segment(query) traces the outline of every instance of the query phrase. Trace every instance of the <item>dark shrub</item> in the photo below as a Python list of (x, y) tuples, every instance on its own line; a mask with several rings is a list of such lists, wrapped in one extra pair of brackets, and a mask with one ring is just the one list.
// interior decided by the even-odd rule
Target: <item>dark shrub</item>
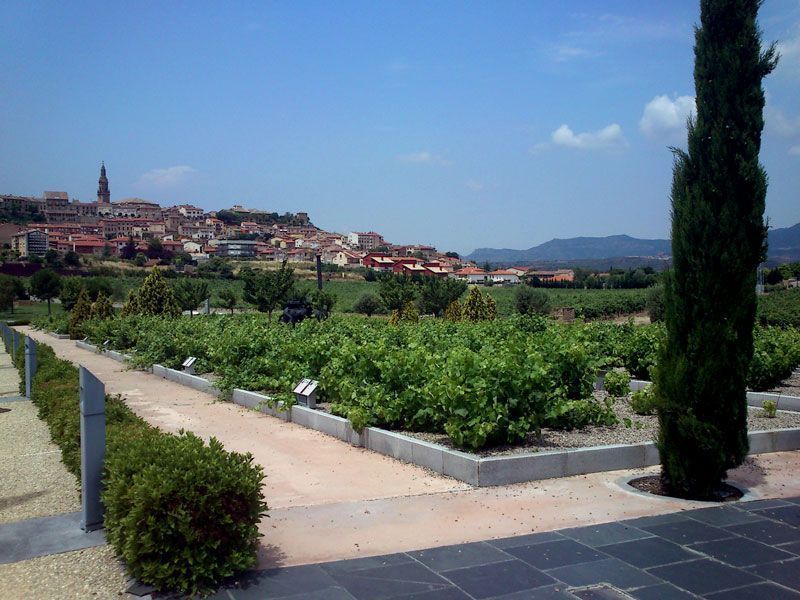
[(549, 315), (551, 308), (551, 304), (548, 294), (543, 290), (521, 285), (516, 291), (515, 296), (515, 301), (517, 312), (523, 315)]
[(647, 311), (651, 322), (664, 322), (664, 305), (663, 300), (664, 292), (662, 286), (655, 286), (648, 291), (646, 303), (646, 311)]

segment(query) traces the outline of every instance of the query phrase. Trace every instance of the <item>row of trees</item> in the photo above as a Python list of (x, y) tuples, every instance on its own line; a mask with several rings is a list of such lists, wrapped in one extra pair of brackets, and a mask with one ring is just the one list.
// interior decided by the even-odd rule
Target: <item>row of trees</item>
[(359, 299), (354, 306), (355, 311), (369, 316), (381, 312), (395, 313), (409, 310), (408, 305), (413, 305), (418, 313), (434, 315), (438, 317), (442, 316), (449, 305), (460, 298), (467, 289), (467, 284), (460, 280), (429, 277), (412, 278), (406, 275), (381, 274), (377, 277), (379, 284), (378, 296), (366, 295)]
[(776, 285), (781, 283), (786, 280), (800, 277), (800, 262), (795, 262), (791, 263), (785, 263), (770, 269), (765, 269), (764, 278), (764, 282), (769, 285)]

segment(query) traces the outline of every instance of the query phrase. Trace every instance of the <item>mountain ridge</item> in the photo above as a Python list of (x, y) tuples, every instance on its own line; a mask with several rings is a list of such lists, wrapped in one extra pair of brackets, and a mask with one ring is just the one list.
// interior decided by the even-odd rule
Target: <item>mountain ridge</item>
[[(666, 259), (671, 256), (671, 240), (638, 238), (623, 234), (602, 237), (592, 237), (556, 238), (524, 250), (514, 249), (478, 248), (464, 258), (471, 261), (509, 264), (543, 261), (594, 260), (618, 258)], [(800, 222), (792, 226), (770, 230), (768, 234), (769, 249), (767, 258), (771, 262), (779, 262), (800, 260)]]

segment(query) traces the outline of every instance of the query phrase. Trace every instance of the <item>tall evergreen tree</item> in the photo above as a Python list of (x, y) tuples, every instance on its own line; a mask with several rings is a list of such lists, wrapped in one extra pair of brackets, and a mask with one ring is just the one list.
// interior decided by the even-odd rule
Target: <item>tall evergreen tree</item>
[(761, 80), (775, 68), (777, 57), (773, 46), (763, 51), (757, 21), (760, 0), (701, 0), (701, 24), (695, 33), (695, 78), (697, 114), (688, 125), (688, 153), (676, 149), (672, 189), (672, 249), (674, 266), (665, 286), (667, 341), (662, 350), (657, 374), (660, 428), (658, 442), (661, 457), (663, 481), (671, 494), (682, 497), (711, 498), (729, 470), (741, 464), (748, 451), (746, 420), (746, 377), (753, 350), (753, 329), (756, 305), (756, 268), (766, 254), (766, 228), (763, 218), (766, 190), (766, 175), (758, 160), (763, 126), (764, 95)]
[(181, 315), (181, 310), (174, 296), (172, 289), (157, 268), (154, 266), (150, 273), (144, 280), (136, 295), (138, 313), (144, 315), (160, 315), (176, 317)]

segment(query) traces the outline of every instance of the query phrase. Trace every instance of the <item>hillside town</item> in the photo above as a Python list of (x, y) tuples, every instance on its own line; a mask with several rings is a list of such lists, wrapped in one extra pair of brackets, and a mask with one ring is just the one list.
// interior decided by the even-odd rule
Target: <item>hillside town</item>
[(71, 252), (81, 256), (130, 258), (139, 253), (145, 254), (156, 239), (166, 256), (187, 255), (191, 261), (199, 264), (214, 257), (296, 263), (313, 263), (318, 257), (322, 263), (344, 269), (368, 268), (377, 272), (402, 275), (459, 278), (469, 283), (518, 284), (524, 276), (535, 277), (544, 282), (571, 282), (575, 273), (570, 269), (542, 270), (520, 267), (493, 270), (479, 267), (462, 259), (454, 252), (439, 252), (434, 246), (419, 244), (393, 244), (375, 231), (342, 233), (325, 231), (315, 226), (305, 212), (279, 214), (237, 205), (225, 210), (209, 211), (187, 203), (164, 207), (156, 203), (138, 198), (129, 198), (112, 202), (106, 166), (101, 164), (96, 201), (86, 202), (70, 198), (66, 191), (44, 191), (41, 197), (0, 194), (0, 245), (7, 245), (19, 259), (42, 257), (51, 249), (63, 254)]

